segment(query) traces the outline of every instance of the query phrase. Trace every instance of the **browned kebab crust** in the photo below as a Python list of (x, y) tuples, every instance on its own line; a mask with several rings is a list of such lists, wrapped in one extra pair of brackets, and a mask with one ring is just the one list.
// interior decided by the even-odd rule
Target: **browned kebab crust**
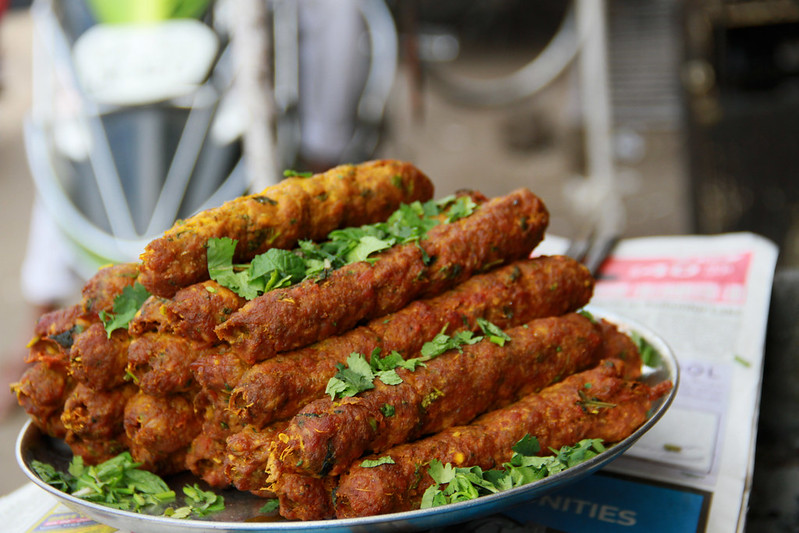
[(272, 498), (276, 495), (268, 488), (267, 475), (265, 469), (272, 444), (279, 433), (285, 429), (288, 421), (281, 421), (259, 430), (247, 425), (241, 430), (229, 436), (226, 441), (226, 453), (224, 463), (225, 476), (239, 490), (248, 491), (257, 496), (264, 498)]
[(378, 160), (355, 165), (342, 165), (309, 178), (291, 177), (259, 193), (241, 197), (177, 223), (162, 236), (149, 243), (140, 257), (142, 262), (140, 281), (153, 294), (164, 297), (172, 297), (178, 289), (208, 279), (206, 244), (209, 238), (227, 237), (238, 240), (234, 261), (245, 262), (270, 248), (292, 249), (300, 239), (322, 240), (334, 229), (378, 222), (386, 218), (403, 203), (429, 200), (434, 194), (432, 182), (418, 169), (410, 163), (392, 160)]
[(374, 264), (365, 261), (351, 264), (331, 272), (325, 280), (306, 280), (292, 287), (273, 290), (250, 301), (215, 330), (219, 338), (230, 343), (245, 361), (251, 364), (350, 330), (362, 321), (397, 311), (416, 299), (435, 296), (488, 268), (528, 256), (542, 239), (549, 217), (543, 202), (529, 190), (520, 189), (507, 195), (490, 200), (466, 218), (433, 227), (421, 242), (394, 246), (380, 254)]
[(115, 298), (127, 287), (133, 286), (139, 279), (139, 265), (135, 263), (121, 263), (100, 268), (96, 274), (89, 279), (82, 289), (81, 306), (83, 313), (96, 319), (101, 312), (108, 312), (112, 310)]
[[(403, 383), (386, 385), (376, 379), (373, 388), (355, 396), (332, 400), (328, 397), (311, 402), (298, 412), (275, 444), (268, 467), (318, 476), (341, 474), (353, 460), (368, 451), (377, 452), (453, 425), (464, 424), (483, 412), (500, 407), (559, 380), (563, 377), (596, 364), (602, 340), (601, 332), (594, 322), (580, 314), (572, 313), (562, 316), (537, 319), (522, 326), (507, 330), (512, 340), (502, 347), (488, 340), (448, 351), (413, 371), (397, 369)], [(390, 416), (385, 414), (384, 405), (394, 406)]]
[(112, 389), (124, 384), (126, 380), (126, 370), (128, 362), (128, 348), (131, 341), (126, 329), (116, 329), (109, 335), (101, 322), (95, 322), (84, 331), (77, 335), (69, 353), (71, 374), (79, 382), (84, 384), (92, 389), (100, 391)]
[(169, 474), (185, 470), (185, 456), (192, 441), (201, 430), (202, 422), (199, 416), (194, 411), (192, 399), (186, 395), (176, 394), (165, 396), (152, 396), (139, 391), (126, 403), (124, 415), (124, 424), (126, 435), (130, 442), (130, 453), (135, 461), (143, 463), (143, 467), (161, 475)]
[(79, 382), (66, 400), (61, 418), (62, 423), (66, 430), (65, 440), (72, 450), (73, 455), (80, 455), (86, 464), (98, 464), (111, 458), (128, 449), (129, 443), (124, 428), (124, 410), (127, 402), (136, 392), (136, 386), (130, 383), (109, 390), (96, 391)]
[(174, 296), (168, 299), (152, 295), (147, 299), (128, 327), (129, 332), (136, 336), (154, 332), (172, 334), (202, 343), (218, 343), (219, 341), (214, 329), (242, 306), (246, 300), (227, 288), (212, 280), (207, 280), (178, 290)]
[(165, 396), (170, 394), (196, 391), (198, 386), (192, 370), (194, 361), (204, 355), (218, 353), (221, 349), (215, 346), (172, 334), (149, 332), (132, 340), (129, 345), (127, 359), (127, 372), (138, 384), (143, 392), (156, 396)]
[(202, 421), (202, 429), (192, 442), (186, 457), (186, 468), (212, 486), (219, 488), (227, 487), (231, 482), (225, 473), (226, 439), (231, 435), (242, 430), (244, 426), (237, 416), (227, 408), (232, 387), (248, 367), (224, 345), (220, 345), (191, 362), (192, 372), (200, 391), (194, 396), (194, 409)]
[(276, 420), (290, 417), (307, 403), (323, 395), (327, 382), (337, 372), (336, 365), (344, 363), (352, 352), (364, 354), (368, 359), (375, 348), (385, 355), (395, 350), (405, 357), (415, 356), (425, 342), (444, 329), (450, 334), (464, 330), (478, 331), (477, 318), (483, 318), (501, 328), (512, 327), (536, 318), (559, 315), (576, 310), (588, 303), (593, 291), (594, 281), (587, 269), (577, 261), (564, 256), (548, 256), (517, 261), (483, 274), (476, 275), (454, 288), (436, 297), (414, 301), (400, 311), (375, 319), (364, 325), (338, 336), (334, 336), (307, 347), (283, 354), (257, 364), (245, 372), (231, 393), (230, 408), (246, 423), (262, 427)]
[[(336, 491), (336, 515), (341, 518), (397, 512), (418, 508), (425, 491), (433, 482), (426, 470), (433, 458), (460, 467), (478, 466), (484, 469), (497, 468), (511, 459), (512, 446), (526, 435), (535, 436), (539, 442), (542, 456), (565, 445), (572, 445), (585, 438), (597, 438), (609, 443), (619, 442), (628, 436), (646, 420), (653, 401), (667, 393), (672, 388), (669, 381), (650, 387), (640, 382), (625, 379), (625, 364), (619, 360), (605, 360), (594, 368), (568, 377), (561, 382), (529, 395), (506, 407), (483, 415), (468, 425), (451, 427), (437, 434), (415, 442), (403, 444), (382, 452), (380, 456), (391, 456), (393, 463), (370, 468), (362, 467), (360, 459), (340, 478)], [(588, 400), (602, 402), (602, 407), (593, 406)]]
[(75, 386), (75, 381), (69, 374), (68, 366), (56, 362), (46, 361), (38, 361), (30, 364), (18, 381), (10, 386), (15, 395), (18, 403), (30, 417), (34, 424), (48, 435), (58, 438), (64, 438), (67, 432), (61, 421), (61, 416), (65, 402)]

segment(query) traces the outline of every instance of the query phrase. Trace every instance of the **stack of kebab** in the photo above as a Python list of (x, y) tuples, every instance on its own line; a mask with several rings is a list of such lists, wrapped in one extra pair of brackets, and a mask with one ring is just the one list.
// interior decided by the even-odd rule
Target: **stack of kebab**
[[(371, 493), (358, 485), (357, 458), (465, 424), (487, 411), (499, 413), (569, 375), (595, 367), (602, 359), (619, 372), (606, 378), (628, 384), (640, 365), (635, 346), (612, 326), (574, 313), (592, 297), (593, 279), (584, 267), (565, 257), (528, 258), (543, 236), (549, 216), (541, 200), (525, 189), (489, 201), (478, 193), (466, 193), (475, 209), (456, 221), (442, 213), (421, 237), (294, 285), (269, 291), (249, 301), (209, 278), (206, 254), (209, 238), (230, 237), (237, 241), (235, 260), (244, 263), (271, 247), (292, 248), (300, 239), (321, 239), (337, 227), (355, 226), (383, 220), (399, 205), (430, 200), (433, 186), (421, 172), (406, 163), (383, 161), (337, 168), (309, 179), (292, 178), (262, 193), (231, 202), (180, 224), (149, 245), (139, 265), (122, 265), (99, 272), (97, 279), (121, 269), (102, 299), (87, 284), (80, 306), (40, 321), (31, 353), (57, 353), (37, 363), (14, 389), (40, 428), (65, 440), (89, 462), (97, 462), (124, 448), (149, 469), (162, 474), (188, 469), (216, 488), (231, 485), (264, 497), (279, 497), (284, 517), (307, 519), (366, 514), (400, 508), (364, 504), (363, 497), (347, 496), (336, 509), (330, 494)], [(335, 401), (325, 396), (327, 383), (357, 353), (368, 362), (391, 353), (407, 360), (417, 356), (427, 340), (484, 330), (485, 324), (508, 331), (510, 342), (503, 347), (486, 340), (451, 350), (414, 369), (398, 369), (399, 386), (375, 382), (373, 390)], [(152, 293), (127, 328), (106, 334), (98, 317), (111, 312), (113, 297), (138, 279)], [(631, 432), (643, 420), (620, 409), (623, 431)], [(473, 454), (477, 463), (500, 462), (498, 448)], [(644, 391), (636, 395), (635, 410), (665, 391)], [(47, 361), (51, 385), (41, 386), (42, 362)], [(418, 466), (422, 452), (409, 451), (406, 458)], [(98, 431), (88, 420), (103, 420), (103, 431)], [(65, 334), (75, 341), (58, 343)], [(591, 436), (591, 428), (574, 435)], [(475, 399), (461, 406), (463, 396)]]
[[(89, 463), (98, 463), (126, 449), (149, 469), (162, 474), (182, 470), (187, 445), (202, 426), (193, 406), (194, 380), (185, 374), (186, 365), (201, 352), (225, 351), (225, 345), (214, 335), (213, 326), (233, 313), (244, 300), (209, 279), (205, 244), (213, 237), (228, 237), (238, 241), (234, 260), (244, 262), (273, 247), (292, 248), (301, 239), (321, 239), (336, 228), (382, 221), (401, 205), (432, 198), (433, 183), (413, 165), (396, 161), (376, 161), (359, 165), (344, 165), (308, 179), (293, 176), (261, 193), (239, 198), (179, 223), (147, 246), (140, 264), (122, 264), (101, 269), (85, 286), (80, 304), (42, 316), (36, 326), (28, 357), (29, 368), (12, 388), (18, 400), (39, 427), (52, 436), (62, 438)], [(149, 323), (138, 320), (128, 328), (105, 332), (103, 318), (115, 313), (115, 302), (125, 289), (135, 289), (137, 281), (152, 294), (141, 311), (155, 320)], [(160, 338), (150, 336), (154, 326), (163, 326)], [(142, 359), (149, 359), (149, 372), (140, 372)]]

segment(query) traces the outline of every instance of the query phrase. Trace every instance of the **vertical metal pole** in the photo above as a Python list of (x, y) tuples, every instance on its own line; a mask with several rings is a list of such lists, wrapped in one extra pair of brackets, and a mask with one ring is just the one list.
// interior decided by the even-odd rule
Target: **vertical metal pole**
[(235, 84), (248, 117), (248, 122), (243, 138), (244, 157), (251, 187), (256, 192), (279, 181), (275, 164), (275, 145), (271, 127), (271, 120), (274, 115), (274, 107), (271, 84), (270, 58), (271, 52), (271, 34), (269, 30), (266, 0), (238, 0), (231, 2), (233, 10), (233, 32), (232, 43), (236, 76)]
[(613, 137), (612, 116), (608, 72), (606, 24), (606, 2), (602, 0), (576, 0), (578, 29), (583, 43), (579, 56), (579, 79), (585, 140), (586, 167), (588, 187), (596, 201), (592, 208), (602, 211), (593, 213), (597, 218), (597, 230), (601, 233), (618, 233), (622, 228), (624, 216), (616, 180), (613, 157)]

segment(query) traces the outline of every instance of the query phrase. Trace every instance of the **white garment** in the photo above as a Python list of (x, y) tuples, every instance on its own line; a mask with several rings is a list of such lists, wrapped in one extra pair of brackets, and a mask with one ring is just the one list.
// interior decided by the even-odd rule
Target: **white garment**
[(300, 5), (299, 15), (300, 27), (299, 69), (300, 89), (301, 150), (304, 157), (324, 161), (337, 161), (352, 137), (355, 125), (356, 108), (364, 83), (363, 75), (368, 66), (368, 57), (359, 47), (359, 40), (363, 37), (364, 24), (356, 0), (304, 0)]
[(56, 305), (72, 299), (84, 282), (74, 271), (75, 262), (68, 240), (37, 197), (33, 205), (26, 253), (22, 264), (21, 281), (22, 292), (27, 301), (35, 305)]

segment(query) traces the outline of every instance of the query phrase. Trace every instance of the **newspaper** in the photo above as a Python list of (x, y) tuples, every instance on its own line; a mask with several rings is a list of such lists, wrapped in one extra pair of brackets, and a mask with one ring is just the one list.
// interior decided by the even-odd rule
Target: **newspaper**
[[(674, 533), (698, 532), (721, 533), (743, 530), (752, 477), (768, 308), (778, 251), (773, 243), (751, 233), (711, 236), (648, 237), (621, 241), (601, 268), (592, 305), (632, 319), (663, 337), (675, 353), (681, 369), (680, 387), (670, 410), (639, 442), (603, 470), (561, 490), (542, 497), (492, 520), (491, 531), (619, 532)], [(60, 504), (51, 496), (30, 484), (0, 500), (0, 516), (4, 517), (4, 530), (24, 532), (110, 532), (115, 530), (82, 517)], [(549, 254), (565, 252), (567, 241), (550, 236), (535, 252)], [(486, 521), (458, 525), (458, 531), (478, 530)]]
[[(520, 523), (536, 522), (564, 532), (722, 532), (743, 531), (753, 469), (768, 310), (778, 250), (772, 242), (748, 232), (715, 236), (649, 237), (622, 241), (600, 270), (592, 304), (637, 321), (663, 337), (675, 353), (681, 372), (680, 388), (669, 411), (640, 441), (603, 471), (552, 496), (546, 496), (512, 514)], [(553, 253), (564, 250), (564, 242), (547, 242), (542, 253)]]

